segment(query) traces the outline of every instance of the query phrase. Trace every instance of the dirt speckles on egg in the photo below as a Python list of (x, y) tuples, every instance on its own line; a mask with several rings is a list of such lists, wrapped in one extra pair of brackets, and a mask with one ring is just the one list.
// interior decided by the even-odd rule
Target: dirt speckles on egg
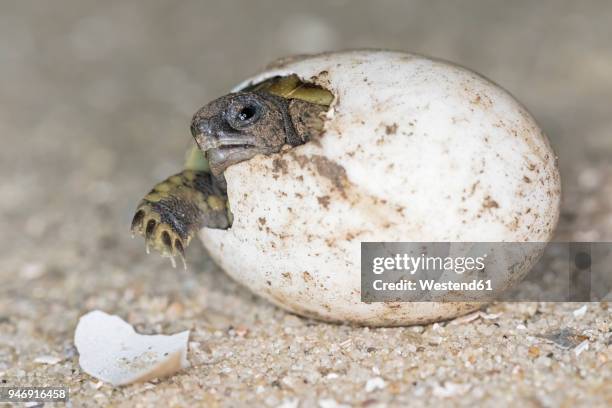
[(397, 325), (423, 323), (458, 316), (479, 307), (475, 304), (449, 303), (361, 303), (360, 298), (360, 241), (550, 241), (559, 214), (560, 182), (554, 154), (544, 134), (524, 108), (504, 90), (471, 71), (443, 62), (405, 53), (368, 50), (323, 54), (285, 60), (240, 85), (236, 89), (275, 76), (296, 75), (330, 90), (336, 96), (327, 115), (324, 134), (312, 142), (269, 156), (260, 156), (226, 169), (225, 174), (234, 221), (230, 230), (203, 229), (200, 234), (211, 255), (233, 278), (280, 306), (293, 312), (326, 320), (375, 325)]

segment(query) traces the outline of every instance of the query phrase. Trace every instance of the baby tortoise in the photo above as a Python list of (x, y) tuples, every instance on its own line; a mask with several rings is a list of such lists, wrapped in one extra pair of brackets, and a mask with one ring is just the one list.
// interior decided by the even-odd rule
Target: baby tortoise
[(258, 154), (270, 154), (279, 152), (284, 145), (296, 146), (304, 143), (323, 131), (324, 116), (333, 100), (333, 95), (323, 88), (303, 82), (295, 74), (287, 77), (276, 77), (234, 93), (218, 98), (197, 111), (191, 122), (191, 132), (197, 144), (188, 154), (185, 170), (157, 184), (139, 203), (131, 225), (132, 234), (144, 235), (147, 251), (152, 247), (160, 252), (163, 257), (170, 257), (174, 267), (174, 257), (179, 256), (185, 265), (184, 251), (197, 231), (203, 227), (225, 229), (231, 227), (232, 217), (227, 198), (224, 171), (230, 166), (249, 159)]

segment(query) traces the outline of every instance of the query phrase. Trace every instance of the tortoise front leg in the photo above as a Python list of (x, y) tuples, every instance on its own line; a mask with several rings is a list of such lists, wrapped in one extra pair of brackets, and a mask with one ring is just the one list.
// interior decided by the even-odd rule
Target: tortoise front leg
[(189, 169), (170, 177), (157, 185), (142, 199), (137, 208), (131, 227), (132, 233), (144, 236), (148, 253), (151, 248), (157, 249), (163, 257), (170, 257), (175, 267), (174, 256), (180, 256), (185, 266), (184, 251), (200, 228), (206, 227), (210, 228), (227, 229), (231, 223), (228, 210), (226, 193), (210, 173), (203, 171)]

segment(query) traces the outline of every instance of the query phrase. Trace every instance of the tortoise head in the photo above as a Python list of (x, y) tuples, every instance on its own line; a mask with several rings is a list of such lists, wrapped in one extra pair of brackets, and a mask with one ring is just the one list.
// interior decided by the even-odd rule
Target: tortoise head
[(287, 104), (282, 98), (259, 92), (239, 92), (229, 94), (213, 101), (200, 109), (194, 116), (191, 123), (191, 132), (200, 149), (204, 152), (209, 162), (212, 173), (216, 176), (221, 175), (227, 167), (253, 157), (258, 154), (267, 154), (278, 152), (281, 148), (290, 138), (287, 133), (293, 131), (288, 121)]

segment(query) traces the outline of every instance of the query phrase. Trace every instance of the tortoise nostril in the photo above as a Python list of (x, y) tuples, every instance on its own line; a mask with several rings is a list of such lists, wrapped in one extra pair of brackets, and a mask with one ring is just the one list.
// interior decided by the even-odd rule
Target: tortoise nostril
[(194, 137), (198, 136), (198, 135), (202, 134), (206, 135), (211, 133), (211, 128), (210, 123), (208, 119), (197, 119), (192, 122), (191, 128), (191, 132)]

